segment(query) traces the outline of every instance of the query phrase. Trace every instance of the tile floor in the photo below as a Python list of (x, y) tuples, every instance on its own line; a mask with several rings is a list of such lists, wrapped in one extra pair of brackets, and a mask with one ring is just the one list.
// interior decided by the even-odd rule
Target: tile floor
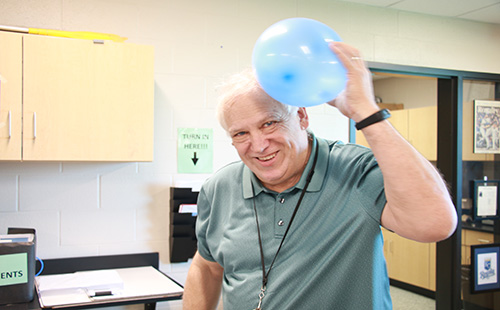
[(391, 286), (391, 295), (393, 303), (393, 310), (431, 310), (435, 309), (435, 300), (431, 298), (410, 292), (397, 287)]

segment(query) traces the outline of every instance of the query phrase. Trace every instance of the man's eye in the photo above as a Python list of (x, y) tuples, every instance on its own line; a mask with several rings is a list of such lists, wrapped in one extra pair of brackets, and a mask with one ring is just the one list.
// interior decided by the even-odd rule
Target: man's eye
[(245, 132), (237, 132), (237, 133), (232, 136), (235, 137), (241, 137), (245, 135), (247, 133)]
[(238, 132), (232, 135), (232, 139), (233, 143), (241, 143), (247, 140), (247, 132), (241, 131), (243, 132)]
[(269, 127), (277, 123), (275, 122), (277, 121), (270, 121), (265, 123), (264, 122), (264, 127)]

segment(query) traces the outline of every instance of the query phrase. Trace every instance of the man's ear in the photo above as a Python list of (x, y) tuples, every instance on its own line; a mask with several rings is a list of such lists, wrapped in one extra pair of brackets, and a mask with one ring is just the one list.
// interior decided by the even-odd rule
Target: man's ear
[(297, 114), (299, 118), (300, 127), (303, 129), (307, 129), (309, 125), (309, 120), (307, 112), (305, 107), (300, 107), (297, 112)]

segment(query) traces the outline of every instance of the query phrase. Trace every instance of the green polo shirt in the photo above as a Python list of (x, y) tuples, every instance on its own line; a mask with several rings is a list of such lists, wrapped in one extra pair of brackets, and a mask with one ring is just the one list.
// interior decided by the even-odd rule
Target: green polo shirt
[(365, 147), (313, 138), (314, 142), (310, 159), (299, 182), (293, 187), (281, 193), (274, 192), (264, 188), (251, 171), (241, 162), (233, 163), (221, 169), (203, 185), (198, 198), (198, 216), (197, 223), (198, 251), (206, 260), (218, 262), (224, 269), (223, 288), (224, 310), (254, 309), (257, 305), (262, 279), (261, 261), (254, 209), (254, 201), (257, 209), (267, 272), (278, 248), (303, 188), (315, 154), (315, 144), (318, 143), (318, 159), (313, 177), (270, 274), (266, 293), (262, 305), (262, 309), (392, 309), (388, 279), (383, 251), (383, 240), (380, 228), (380, 219), (386, 200), (383, 188), (382, 174), (371, 151)]

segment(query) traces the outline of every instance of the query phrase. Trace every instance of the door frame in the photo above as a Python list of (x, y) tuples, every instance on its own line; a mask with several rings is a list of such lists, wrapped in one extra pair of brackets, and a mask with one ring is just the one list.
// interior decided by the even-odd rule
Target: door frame
[[(438, 110), (437, 159), (437, 168), (442, 174), (449, 187), (453, 202), (456, 208), (459, 221), (455, 233), (449, 238), (436, 244), (436, 286), (435, 301), (437, 310), (462, 310), (461, 285), (461, 224), (462, 174), (462, 131), (463, 97), (463, 80), (478, 80), (491, 81), (495, 83), (495, 100), (500, 100), (500, 74), (452, 70), (391, 64), (375, 62), (367, 62), (368, 68), (373, 72), (432, 77), (437, 78), (437, 106)], [(350, 119), (349, 142), (355, 143), (355, 123)], [(500, 220), (495, 225), (495, 242), (500, 242)]]

